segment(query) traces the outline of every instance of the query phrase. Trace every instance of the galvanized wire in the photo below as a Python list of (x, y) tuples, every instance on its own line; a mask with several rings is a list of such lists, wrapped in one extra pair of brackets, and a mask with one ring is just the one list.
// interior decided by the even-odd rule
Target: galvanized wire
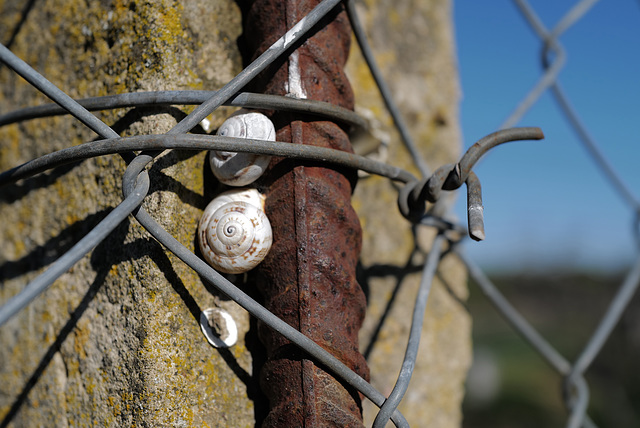
[(192, 134), (166, 135), (141, 135), (129, 137), (121, 137), (94, 141), (71, 147), (48, 154), (6, 171), (0, 174), (0, 186), (28, 177), (55, 167), (103, 155), (127, 153), (134, 150), (147, 150), (160, 151), (168, 149), (178, 149), (196, 151), (209, 150), (222, 151), (245, 152), (325, 162), (329, 164), (338, 165), (386, 177), (392, 180), (406, 183), (418, 181), (411, 173), (400, 168), (348, 152), (327, 148), (278, 142), (209, 135)]
[[(331, 371), (356, 389), (378, 406), (383, 406), (385, 397), (361, 377), (332, 355), (303, 334), (280, 319), (243, 292), (186, 248), (167, 232), (144, 210), (140, 209), (135, 216), (139, 223), (145, 227), (156, 239), (220, 291), (232, 299), (254, 316), (298, 346), (324, 365)], [(391, 418), (397, 427), (409, 427), (405, 417), (395, 408)]]
[[(286, 111), (320, 116), (326, 119), (346, 124), (356, 128), (367, 129), (367, 122), (354, 112), (338, 106), (321, 101), (302, 99), (295, 99), (287, 97), (273, 95), (242, 92), (225, 101), (222, 105), (258, 109)], [(199, 105), (217, 94), (217, 91), (194, 90), (185, 90), (181, 91), (162, 91), (125, 93), (107, 96), (86, 98), (75, 101), (89, 111), (98, 111), (123, 108), (168, 106), (173, 105)], [(67, 110), (57, 105), (51, 104), (23, 108), (0, 116), (0, 126), (32, 119), (68, 114)]]
[[(31, 282), (15, 296), (0, 307), (0, 327), (13, 316), (23, 309), (33, 300), (46, 290), (55, 280), (67, 271), (101, 242), (124, 220), (139, 206), (147, 195), (149, 188), (149, 175), (145, 172), (137, 178), (137, 182), (132, 192), (85, 236), (76, 244), (55, 262), (44, 272)], [(137, 158), (131, 162), (136, 162)]]
[(400, 373), (392, 391), (377, 415), (373, 424), (373, 428), (381, 428), (385, 427), (390, 418), (392, 413), (398, 406), (407, 390), (415, 367), (426, 308), (428, 298), (442, 252), (442, 246), (446, 239), (444, 233), (439, 233), (433, 241), (432, 247), (424, 264), (421, 281), (416, 298), (408, 342)]
[[(479, 182), (472, 169), (479, 157), (487, 150), (515, 135), (514, 139), (541, 138), (541, 130), (523, 128), (498, 132), (479, 141), (454, 165), (444, 165), (431, 176), (428, 166), (420, 154), (381, 74), (358, 18), (354, 0), (346, 0), (346, 7), (357, 41), (401, 137), (421, 173), (418, 179), (405, 170), (360, 156), (330, 149), (256, 140), (243, 140), (218, 136), (187, 134), (221, 105), (280, 110), (316, 115), (354, 127), (365, 128), (367, 123), (352, 112), (325, 103), (241, 92), (246, 84), (278, 58), (303, 41), (308, 31), (339, 4), (340, 0), (325, 0), (219, 91), (169, 91), (112, 95), (75, 101), (18, 58), (4, 46), (0, 45), (0, 59), (60, 106), (35, 106), (0, 116), (0, 126), (29, 119), (69, 113), (104, 139), (64, 149), (38, 158), (0, 174), (0, 186), (37, 174), (57, 166), (93, 157), (119, 153), (129, 163), (123, 178), (124, 200), (83, 238), (16, 296), (0, 307), (0, 326), (45, 290), (60, 276), (100, 242), (131, 213), (155, 239), (175, 254), (205, 279), (256, 317), (304, 350), (313, 358), (380, 407), (374, 426), (384, 426), (390, 418), (398, 427), (408, 427), (407, 421), (397, 408), (406, 391), (418, 357), (418, 347), (428, 296), (441, 255), (442, 243), (449, 238), (448, 232), (463, 228), (444, 217), (425, 216), (425, 204), (436, 200), (440, 192), (454, 190), (467, 182), (469, 198), (469, 229), (473, 238), (484, 238), (484, 230), (478, 228), (482, 218), (482, 205)], [(434, 227), (439, 231), (425, 262), (404, 360), (394, 389), (387, 398), (328, 352), (264, 308), (187, 249), (158, 224), (140, 205), (149, 192), (149, 179), (145, 169), (161, 151), (166, 149), (215, 150), (258, 153), (325, 162), (380, 175), (405, 184), (399, 192), (399, 205), (404, 215), (417, 225)], [(476, 265), (456, 245), (455, 252), (467, 267), (469, 274), (498, 311), (513, 327), (565, 380), (565, 401), (570, 413), (567, 427), (595, 426), (586, 414), (589, 401), (589, 388), (583, 377), (627, 307), (640, 282), (640, 258), (636, 261), (589, 341), (573, 365), (543, 338), (507, 300)], [(587, 12), (597, 0), (582, 0), (549, 32), (525, 0), (513, 0), (543, 43), (542, 63), (546, 72), (505, 123), (504, 127), (513, 126), (547, 89), (551, 91), (601, 169), (640, 219), (640, 203), (606, 160), (570, 105), (558, 82), (558, 76), (567, 59), (558, 38)], [(178, 104), (199, 106), (166, 134), (127, 137), (123, 138), (88, 111), (121, 108)], [(548, 60), (550, 52), (555, 54), (553, 63)], [(144, 151), (136, 156), (133, 151)]]
[(373, 52), (369, 44), (363, 27), (360, 22), (356, 9), (354, 0), (346, 0), (346, 8), (355, 37), (360, 49), (383, 99), (388, 111), (392, 118), (400, 136), (422, 176), (430, 176), (430, 170), (412, 137), (408, 127), (394, 100), (390, 89), (386, 83), (381, 71), (377, 65)]

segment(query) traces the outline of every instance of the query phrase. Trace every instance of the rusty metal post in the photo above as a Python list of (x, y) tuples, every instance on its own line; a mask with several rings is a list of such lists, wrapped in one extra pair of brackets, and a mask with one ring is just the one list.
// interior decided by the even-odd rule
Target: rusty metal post
[[(318, 343), (363, 377), (368, 378), (368, 366), (358, 350), (358, 333), (364, 317), (366, 303), (364, 293), (354, 277), (361, 246), (361, 227), (349, 200), (357, 178), (356, 172), (308, 162), (274, 159), (261, 185), (266, 195), (266, 211), (272, 224), (274, 239), (272, 250), (258, 270), (256, 280), (267, 308)], [(306, 355), (277, 333), (261, 324), (258, 331), (267, 351), (267, 360), (261, 372), (261, 387), (270, 400), (269, 412), (264, 423), (268, 427), (335, 426), (362, 427), (361, 399), (358, 393), (316, 365)], [(353, 110), (353, 93), (343, 69), (350, 47), (350, 25), (341, 6), (321, 23), (311, 38), (303, 43), (284, 60), (278, 62), (255, 82), (253, 89), (259, 92), (325, 101)], [(244, 5), (244, 32), (249, 56), (255, 58), (316, 6), (320, 1), (278, 0), (257, 0)], [(277, 129), (277, 140), (353, 151), (346, 132), (333, 122), (287, 113), (270, 112)]]

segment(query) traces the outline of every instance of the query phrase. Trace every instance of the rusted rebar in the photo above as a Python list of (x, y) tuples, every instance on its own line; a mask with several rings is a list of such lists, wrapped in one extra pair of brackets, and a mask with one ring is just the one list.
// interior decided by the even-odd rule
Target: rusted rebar
[[(256, 272), (256, 283), (263, 296), (265, 307), (318, 343), (363, 377), (368, 378), (368, 366), (358, 350), (358, 334), (365, 312), (365, 296), (355, 277), (356, 265), (361, 246), (361, 230), (358, 218), (350, 203), (351, 194), (357, 178), (355, 171), (316, 163), (275, 158), (259, 185), (266, 196), (266, 211), (273, 229), (274, 240), (271, 252)], [(259, 334), (267, 352), (267, 360), (261, 371), (261, 387), (269, 399), (269, 411), (263, 426), (270, 427), (293, 426), (362, 426), (361, 399), (355, 391), (318, 366), (304, 353), (283, 337), (264, 325), (259, 325)], [(350, 48), (350, 28), (346, 15), (340, 6), (320, 24), (311, 38), (292, 49), (288, 58), (275, 64), (255, 81), (253, 89), (258, 92), (324, 101), (353, 110), (353, 94), (343, 69)], [(256, 57), (309, 12), (320, 1), (278, 0), (257, 0), (244, 4), (244, 36), (249, 57)], [(268, 112), (276, 125), (278, 141), (332, 148), (353, 152), (346, 131), (335, 123), (293, 113)]]

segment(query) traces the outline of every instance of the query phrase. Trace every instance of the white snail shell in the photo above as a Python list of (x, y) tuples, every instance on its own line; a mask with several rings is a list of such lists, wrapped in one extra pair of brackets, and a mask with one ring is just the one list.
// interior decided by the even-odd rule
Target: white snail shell
[[(270, 156), (247, 153), (241, 153), (221, 151), (211, 151), (209, 158), (210, 166), (214, 174), (222, 183), (232, 186), (244, 186), (251, 183), (261, 176), (272, 158)], [(271, 120), (262, 114), (241, 109), (228, 118), (217, 131), (217, 135), (242, 138), (275, 141), (275, 129)]]
[(205, 210), (198, 227), (198, 239), (201, 251), (205, 259), (211, 266), (220, 271), (234, 274), (246, 272), (259, 264), (266, 256), (272, 244), (272, 232), (270, 224), (264, 212), (264, 197), (256, 189), (232, 190), (221, 194), (210, 202)]
[[(236, 322), (229, 313), (219, 308), (208, 308), (200, 313), (200, 324), (201, 330), (209, 343), (216, 348), (228, 348), (232, 346), (237, 342), (238, 336), (238, 330)], [(219, 324), (220, 322), (224, 322), (224, 335), (219, 335), (220, 333), (217, 329), (213, 327), (213, 324)]]

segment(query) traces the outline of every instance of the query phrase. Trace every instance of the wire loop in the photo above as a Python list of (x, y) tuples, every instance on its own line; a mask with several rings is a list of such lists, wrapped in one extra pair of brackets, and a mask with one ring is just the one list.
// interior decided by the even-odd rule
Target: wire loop
[(507, 142), (522, 140), (538, 140), (544, 138), (542, 131), (536, 127), (523, 127), (497, 131), (479, 140), (467, 150), (458, 163), (445, 165), (437, 169), (430, 177), (408, 183), (399, 191), (398, 202), (399, 210), (404, 217), (417, 224), (426, 212), (426, 202), (434, 203), (439, 200), (442, 190), (452, 191), (457, 189), (466, 183), (467, 189), (469, 233), (471, 238), (475, 240), (484, 240), (484, 227), (481, 190), (480, 182), (472, 169), (481, 157), (494, 147)]

